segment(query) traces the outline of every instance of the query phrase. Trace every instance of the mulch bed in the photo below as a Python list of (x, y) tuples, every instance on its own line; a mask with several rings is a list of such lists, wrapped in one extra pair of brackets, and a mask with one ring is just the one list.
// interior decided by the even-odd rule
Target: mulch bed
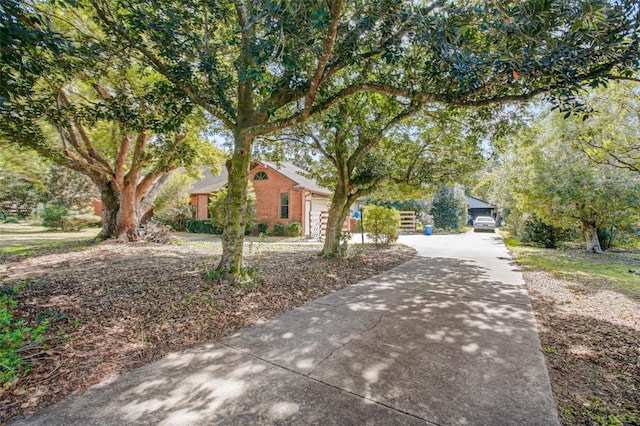
[(640, 299), (603, 286), (558, 279), (546, 272), (526, 272), (524, 276), (528, 287), (539, 328), (541, 342), (551, 380), (554, 395), (562, 422), (567, 425), (640, 425)]
[(23, 287), (13, 295), (19, 304), (13, 312), (14, 318), (25, 318), (31, 326), (39, 319), (47, 319), (46, 348), (32, 351), (32, 370), (0, 391), (0, 424), (16, 416), (23, 416), (60, 400), (72, 393), (163, 357), (169, 352), (180, 351), (199, 343), (215, 341), (251, 324), (259, 323), (311, 300), (382, 272), (407, 261), (415, 255), (415, 250), (404, 246), (368, 247), (364, 251), (346, 259), (330, 260), (319, 257), (317, 248), (294, 248), (248, 254), (245, 259), (257, 279), (254, 285), (237, 286), (203, 278), (205, 272), (215, 267), (217, 259), (206, 249), (191, 245), (175, 246), (146, 243), (124, 244), (106, 242), (80, 250), (25, 257), (5, 258), (0, 261), (0, 283), (5, 291), (21, 282)]

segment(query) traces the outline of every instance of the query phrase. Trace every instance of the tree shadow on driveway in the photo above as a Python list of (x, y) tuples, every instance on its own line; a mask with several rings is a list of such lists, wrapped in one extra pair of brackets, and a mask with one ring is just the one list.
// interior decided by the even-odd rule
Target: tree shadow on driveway
[(30, 424), (63, 424), (85, 419), (106, 424), (126, 423), (183, 424), (190, 423), (261, 424), (298, 423), (325, 424), (556, 424), (557, 418), (528, 296), (523, 286), (489, 280), (488, 270), (475, 262), (452, 259), (418, 257), (392, 270), (314, 301), (262, 324), (250, 327), (215, 344), (204, 345), (182, 353), (177, 353), (89, 391), (27, 419)]

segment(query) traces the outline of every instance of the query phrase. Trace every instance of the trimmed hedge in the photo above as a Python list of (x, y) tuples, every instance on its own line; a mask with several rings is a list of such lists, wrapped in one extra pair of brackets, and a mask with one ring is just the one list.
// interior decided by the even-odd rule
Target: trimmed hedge
[(218, 226), (213, 225), (210, 220), (186, 220), (186, 228), (188, 232), (195, 233), (205, 233), (217, 235), (221, 235), (223, 232), (223, 228)]

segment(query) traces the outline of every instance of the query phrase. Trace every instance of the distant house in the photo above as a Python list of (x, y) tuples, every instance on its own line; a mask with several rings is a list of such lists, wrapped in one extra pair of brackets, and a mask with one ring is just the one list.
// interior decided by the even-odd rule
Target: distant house
[(473, 196), (467, 196), (467, 200), (468, 214), (470, 217), (470, 222), (474, 220), (479, 216), (486, 216), (495, 217), (496, 206), (490, 204), (485, 201)]
[[(319, 232), (321, 212), (329, 211), (331, 191), (321, 186), (307, 176), (305, 171), (289, 163), (284, 162), (276, 163), (264, 161), (255, 161), (252, 165), (249, 175), (256, 195), (256, 214), (255, 223), (267, 223), (271, 229), (277, 223), (285, 226), (293, 222), (298, 222), (302, 225), (303, 235), (307, 236)], [(212, 196), (227, 185), (228, 179), (227, 171), (224, 167), (218, 175), (213, 175), (209, 169), (205, 169), (203, 179), (195, 184), (190, 191), (191, 204), (195, 207), (196, 219), (205, 219), (209, 217), (208, 210), (208, 205)], [(314, 233), (314, 226), (318, 227), (318, 231)]]

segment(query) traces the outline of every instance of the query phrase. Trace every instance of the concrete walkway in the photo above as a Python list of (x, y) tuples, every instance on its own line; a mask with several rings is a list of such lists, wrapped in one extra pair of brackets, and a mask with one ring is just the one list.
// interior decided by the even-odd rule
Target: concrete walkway
[(420, 256), (388, 272), (309, 303), (261, 325), (251, 327), (220, 341), (176, 354), (92, 388), (65, 401), (12, 424), (63, 425), (110, 424), (235, 424), (410, 425), (414, 424), (507, 425), (550, 425), (559, 424), (537, 333), (536, 324), (522, 278), (497, 234), (470, 234), (402, 237), (404, 242), (418, 248)]

